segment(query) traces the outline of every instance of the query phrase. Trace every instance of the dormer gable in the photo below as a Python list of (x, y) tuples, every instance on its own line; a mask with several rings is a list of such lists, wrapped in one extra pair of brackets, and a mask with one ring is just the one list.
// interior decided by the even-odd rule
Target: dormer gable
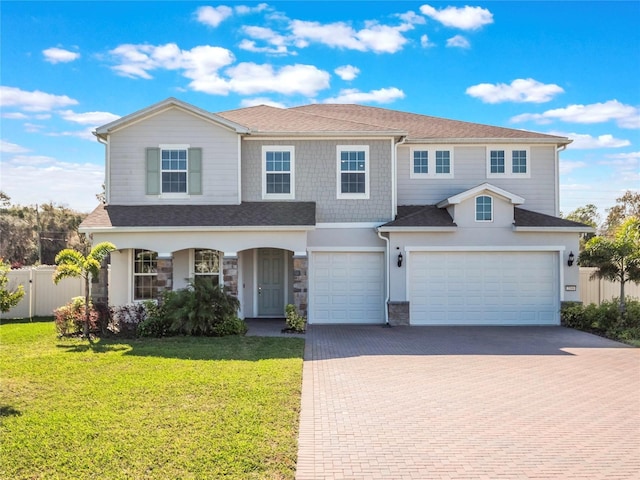
[(207, 111), (172, 97), (162, 101), (111, 122), (96, 129), (93, 133), (100, 139), (106, 139), (107, 135), (118, 131), (131, 125), (167, 111), (171, 109), (176, 109), (199, 118), (240, 134), (250, 133), (250, 129), (245, 126), (227, 119), (219, 115)]
[(437, 204), (437, 208), (445, 208), (453, 219), (454, 223), (461, 227), (500, 227), (511, 226), (514, 221), (514, 206), (524, 204), (524, 198), (488, 183), (487, 182), (447, 198)]

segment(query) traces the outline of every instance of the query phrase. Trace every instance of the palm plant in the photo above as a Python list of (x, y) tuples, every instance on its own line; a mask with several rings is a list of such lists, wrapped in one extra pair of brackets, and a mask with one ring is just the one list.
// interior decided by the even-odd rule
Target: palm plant
[(69, 249), (62, 250), (55, 256), (56, 269), (53, 275), (53, 280), (56, 285), (64, 278), (83, 278), (85, 285), (85, 305), (84, 336), (90, 340), (90, 333), (89, 329), (90, 321), (90, 309), (91, 279), (99, 274), (100, 267), (102, 262), (110, 252), (116, 250), (116, 246), (109, 242), (101, 242), (93, 247), (86, 256), (77, 250)]

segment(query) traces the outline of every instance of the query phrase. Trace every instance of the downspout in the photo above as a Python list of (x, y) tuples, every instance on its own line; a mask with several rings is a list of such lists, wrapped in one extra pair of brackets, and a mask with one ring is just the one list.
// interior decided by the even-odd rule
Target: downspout
[(96, 136), (97, 141), (105, 146), (105, 175), (104, 179), (105, 195), (105, 203), (108, 205), (110, 202), (110, 146), (108, 141), (101, 137), (95, 131), (91, 132)]
[(560, 213), (559, 206), (559, 153), (563, 151), (567, 148), (567, 145), (563, 145), (556, 148), (555, 159), (555, 173), (556, 177), (555, 186), (555, 217), (559, 217)]
[(395, 219), (397, 212), (397, 203), (398, 205), (397, 194), (398, 189), (397, 180), (397, 169), (398, 147), (399, 145), (403, 145), (406, 141), (407, 137), (403, 135), (400, 140), (395, 143), (393, 152), (392, 167), (392, 219)]
[(380, 231), (377, 227), (375, 230), (379, 238), (385, 241), (386, 245), (385, 254), (385, 265), (386, 270), (385, 281), (385, 320), (385, 326), (389, 326), (388, 306), (390, 299), (390, 267), (389, 262), (390, 254), (389, 249), (390, 247), (389, 238), (382, 236)]

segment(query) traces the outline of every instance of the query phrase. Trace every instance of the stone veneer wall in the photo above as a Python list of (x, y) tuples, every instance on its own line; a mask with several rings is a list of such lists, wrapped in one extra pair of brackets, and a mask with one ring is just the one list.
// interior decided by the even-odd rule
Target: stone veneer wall
[(406, 326), (410, 325), (410, 310), (408, 301), (389, 301), (388, 304), (389, 324), (393, 326)]
[(224, 288), (226, 292), (238, 298), (238, 257), (223, 257), (223, 276)]
[(157, 257), (157, 291), (159, 296), (163, 292), (172, 290), (173, 284), (173, 257), (163, 257), (165, 258)]
[(308, 256), (293, 256), (293, 281), (294, 303), (300, 315), (306, 318), (307, 317), (308, 303)]

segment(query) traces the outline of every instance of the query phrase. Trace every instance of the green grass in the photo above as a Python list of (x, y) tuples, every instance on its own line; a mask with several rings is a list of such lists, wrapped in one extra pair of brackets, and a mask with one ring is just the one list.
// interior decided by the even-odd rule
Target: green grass
[(101, 340), (90, 346), (86, 340), (56, 339), (53, 322), (45, 321), (4, 323), (0, 327), (0, 479), (294, 479), (295, 471), (302, 364), (303, 340), (292, 338), (233, 337), (217, 338), (182, 337), (136, 340)]

